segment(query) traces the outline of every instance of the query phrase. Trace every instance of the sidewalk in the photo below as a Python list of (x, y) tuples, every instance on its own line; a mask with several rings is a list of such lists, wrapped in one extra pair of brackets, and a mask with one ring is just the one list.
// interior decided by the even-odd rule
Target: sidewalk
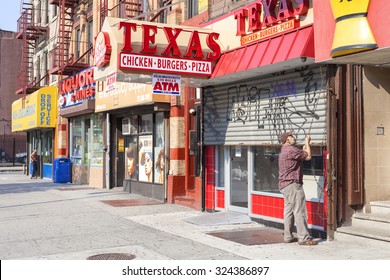
[[(120, 188), (110, 190), (89, 188), (84, 185), (56, 184), (48, 180), (32, 179), (20, 172), (1, 172), (0, 177), (0, 248), (0, 259), (34, 259), (84, 260), (98, 254), (112, 254), (121, 253), (134, 255), (136, 260), (180, 260), (187, 259), (210, 260), (214, 259), (223, 260), (257, 259), (270, 260), (316, 260), (320, 259), (339, 260), (356, 259), (360, 260), (377, 259), (390, 259), (390, 252), (387, 248), (373, 247), (366, 247), (359, 244), (334, 241), (321, 241), (318, 246), (300, 246), (296, 243), (289, 244), (281, 243), (258, 245), (245, 245), (208, 234), (218, 232), (247, 231), (266, 228), (254, 222), (216, 224), (212, 225), (199, 225), (188, 222), (197, 217), (207, 219), (215, 214), (196, 211), (182, 206), (158, 203), (142, 196), (126, 193)], [(149, 205), (123, 206), (124, 203), (141, 202), (149, 201)]]

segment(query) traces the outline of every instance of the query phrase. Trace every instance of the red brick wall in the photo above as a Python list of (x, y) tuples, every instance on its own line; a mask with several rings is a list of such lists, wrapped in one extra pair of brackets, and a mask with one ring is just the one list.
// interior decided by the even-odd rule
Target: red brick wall
[(0, 150), (3, 150), (3, 142), (5, 142), (5, 148), (6, 156), (9, 160), (13, 155), (13, 140), (15, 137), (15, 153), (26, 152), (26, 133), (11, 133), (12, 125), (11, 127), (12, 113), (12, 103), (16, 100), (23, 97), (15, 94), (16, 88), (16, 77), (20, 70), (21, 60), (20, 62), (22, 41), (23, 40), (15, 39), (16, 33), (10, 31), (0, 30), (0, 99), (0, 120), (4, 119), (8, 121), (0, 121), (0, 132), (2, 136), (5, 136), (0, 143)]

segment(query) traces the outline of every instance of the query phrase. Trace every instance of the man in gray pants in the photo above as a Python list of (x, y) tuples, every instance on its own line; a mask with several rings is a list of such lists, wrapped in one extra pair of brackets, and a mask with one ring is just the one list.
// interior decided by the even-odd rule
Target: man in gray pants
[[(296, 142), (295, 138), (292, 133), (286, 133), (280, 134), (280, 141), (282, 145), (281, 151), (279, 155), (279, 188), (284, 197), (284, 238), (285, 242), (289, 243), (297, 241), (299, 245), (317, 245), (317, 242), (312, 239), (309, 233), (307, 219), (307, 213), (305, 193), (302, 187), (303, 183), (302, 179), (303, 175), (302, 170), (302, 165), (303, 161), (311, 159), (310, 136), (306, 136), (305, 140), (306, 142), (302, 150), (295, 146)], [(296, 225), (298, 240), (293, 237), (292, 233), (294, 225), (294, 221)]]

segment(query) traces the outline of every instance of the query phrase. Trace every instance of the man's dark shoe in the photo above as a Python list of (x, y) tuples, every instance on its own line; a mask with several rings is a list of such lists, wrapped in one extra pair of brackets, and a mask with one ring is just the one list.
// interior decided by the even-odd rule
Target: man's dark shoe
[(319, 242), (310, 239), (309, 240), (299, 241), (298, 244), (301, 245), (307, 245), (311, 246), (319, 244), (317, 243)]
[(286, 244), (287, 243), (291, 243), (298, 242), (298, 239), (296, 238), (291, 238), (293, 239), (288, 239), (284, 240)]

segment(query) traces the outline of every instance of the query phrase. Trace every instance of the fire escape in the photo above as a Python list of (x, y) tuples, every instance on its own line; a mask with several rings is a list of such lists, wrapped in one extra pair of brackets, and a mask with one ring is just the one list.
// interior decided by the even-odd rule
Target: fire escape
[(72, 43), (73, 24), (75, 20), (75, 13), (77, 5), (81, 1), (77, 0), (49, 0), (50, 4), (59, 6), (57, 42), (53, 49), (49, 52), (50, 68), (50, 74), (57, 74), (60, 81), (65, 76), (72, 75), (88, 67), (89, 67), (88, 56), (91, 52), (93, 46), (86, 46), (86, 50), (83, 54), (79, 55), (74, 51), (75, 47), (77, 44), (81, 45), (81, 42), (77, 42), (78, 38)]
[[(156, 20), (168, 7), (172, 6), (172, 0), (162, 0), (158, 1), (160, 6), (160, 8), (154, 11), (145, 12), (145, 10), (151, 10), (147, 7), (143, 7), (141, 2), (145, 2), (140, 0), (119, 0), (117, 4), (109, 9), (108, 4), (108, 0), (100, 0), (100, 28), (103, 23), (106, 16), (108, 16), (108, 12), (110, 12), (110, 16), (121, 18), (143, 20), (152, 22)], [(147, 0), (145, 4), (150, 4)]]
[[(40, 26), (40, 23), (35, 23), (35, 16), (33, 4), (29, 3), (29, 0), (22, 0), (21, 5), (21, 15), (17, 22), (17, 33), (16, 38), (23, 41), (22, 45), (21, 56), (21, 66), (19, 74), (17, 76), (16, 94), (28, 94), (33, 92), (40, 88), (40, 82), (33, 78), (33, 58), (37, 40), (40, 37), (47, 35), (47, 27)], [(41, 80), (46, 76), (44, 74)]]

